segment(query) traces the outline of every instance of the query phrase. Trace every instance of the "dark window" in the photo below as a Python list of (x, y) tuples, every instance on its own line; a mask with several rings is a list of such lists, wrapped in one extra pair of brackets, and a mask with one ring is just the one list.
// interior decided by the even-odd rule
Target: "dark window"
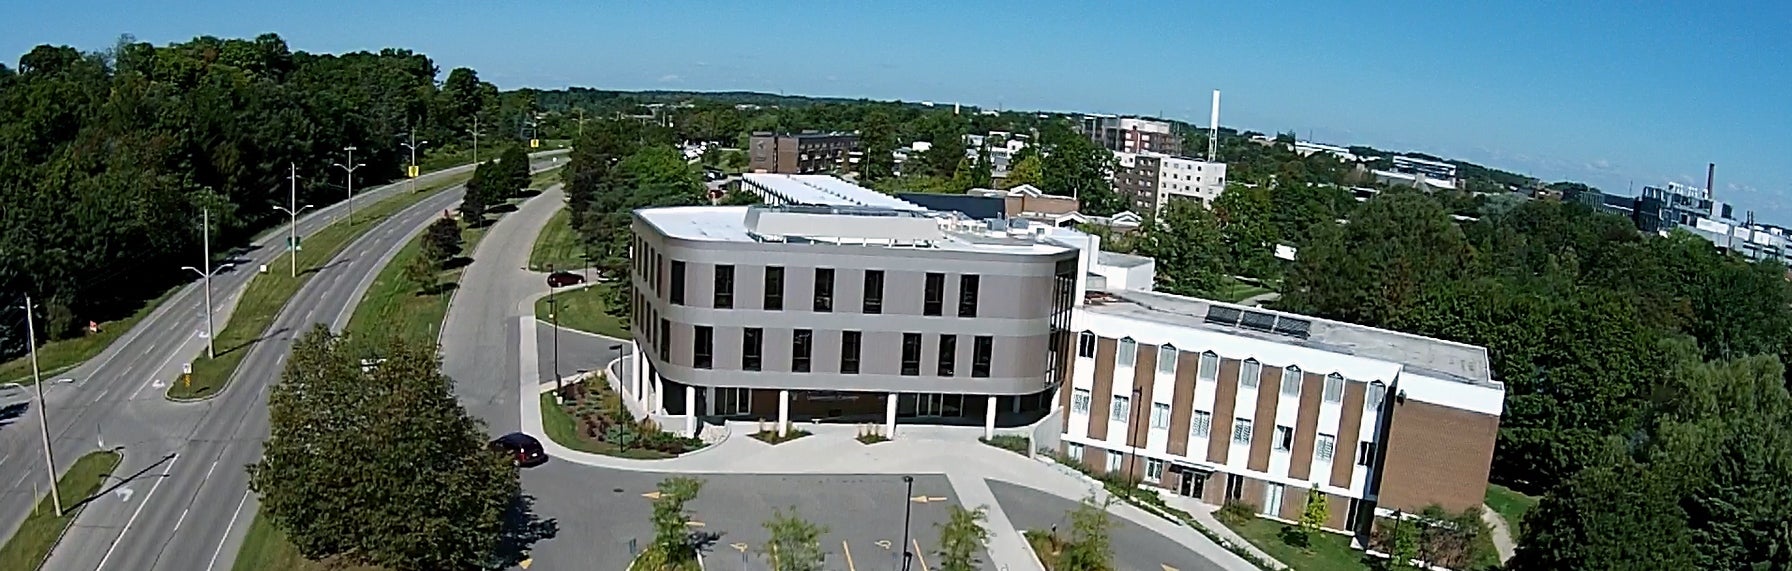
[(1373, 465), (1376, 453), (1376, 446), (1374, 442), (1364, 441), (1360, 441), (1356, 465), (1368, 467)]
[(942, 315), (944, 282), (945, 276), (939, 273), (927, 273), (925, 277), (923, 315), (928, 316), (937, 316)]
[(955, 376), (956, 347), (957, 343), (955, 335), (944, 334), (939, 337), (937, 376), (950, 377)]
[(864, 270), (864, 288), (862, 312), (866, 314), (881, 314), (883, 301), (884, 272), (880, 270)]
[(962, 275), (960, 282), (958, 317), (977, 317), (978, 292), (980, 276), (976, 275)]
[(919, 375), (920, 368), (922, 337), (922, 333), (903, 333), (902, 350), (901, 374), (907, 376), (914, 376)]
[(830, 268), (817, 268), (814, 272), (814, 279), (813, 312), (831, 312), (833, 307), (834, 270)]
[(713, 329), (709, 326), (695, 326), (695, 336), (693, 346), (693, 367), (703, 369), (713, 368)]
[(764, 294), (762, 308), (766, 310), (783, 310), (784, 280), (784, 267), (770, 266), (765, 268), (764, 279)]
[(732, 308), (734, 295), (734, 265), (717, 265), (715, 269), (713, 308), (726, 309)]
[(662, 362), (668, 362), (670, 359), (670, 348), (671, 342), (670, 327), (670, 323), (668, 319), (659, 319), (659, 341), (657, 351)]
[(792, 357), (791, 367), (793, 372), (799, 372), (806, 373), (811, 371), (811, 362), (813, 339), (813, 331), (808, 329), (796, 329), (793, 334)]
[(1097, 337), (1091, 332), (1085, 331), (1079, 334), (1078, 356), (1083, 357), (1095, 357)]
[(990, 376), (993, 346), (993, 338), (989, 336), (975, 336), (973, 346), (973, 356), (972, 377), (985, 378)]
[(840, 370), (841, 374), (858, 374), (860, 370), (860, 360), (862, 341), (862, 333), (858, 331), (843, 331), (842, 338)]
[(671, 289), (670, 298), (670, 303), (677, 305), (682, 305), (685, 301), (685, 262), (675, 260), (671, 262), (670, 289)]
[(742, 369), (748, 371), (761, 371), (763, 348), (763, 330), (759, 328), (744, 328), (742, 347)]

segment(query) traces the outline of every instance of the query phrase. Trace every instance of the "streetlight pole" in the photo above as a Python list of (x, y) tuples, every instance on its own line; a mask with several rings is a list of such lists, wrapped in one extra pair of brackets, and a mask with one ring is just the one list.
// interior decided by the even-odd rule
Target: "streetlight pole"
[(39, 366), (33, 314), (34, 307), (28, 295), (25, 295), (25, 308), (33, 378), (36, 388), (39, 410), (40, 430), (46, 461), (46, 467), (49, 480), (49, 490), (57, 516), (62, 517), (64, 512), (57, 486), (57, 473), (50, 439), (47, 428), (47, 407), (43, 391), (43, 383)]
[(479, 118), (476, 112), (474, 116), (473, 141), (473, 152), (474, 164), (478, 164), (479, 160), (478, 159), (478, 140), (480, 132), (479, 125)]
[[(417, 147), (428, 144), (426, 140), (421, 142), (415, 141), (414, 128), (409, 131), (409, 142), (400, 143), (410, 151), (410, 166), (414, 171), (417, 167), (416, 156)], [(415, 182), (416, 174), (412, 172), (407, 172), (410, 181), (409, 186), (409, 191), (415, 193)]]
[(296, 163), (290, 165), (291, 190), (289, 192), (289, 206), (285, 207), (275, 205), (273, 209), (288, 213), (290, 218), (288, 247), (291, 276), (296, 278), (297, 257), (299, 250), (299, 246), (296, 235), (296, 219), (299, 213), (313, 206), (309, 204), (299, 208), (296, 203)]
[(357, 164), (353, 162), (353, 153), (357, 148), (354, 146), (349, 146), (344, 149), (348, 154), (348, 164), (338, 163), (334, 164), (334, 166), (345, 170), (347, 174), (347, 196), (348, 208), (347, 217), (350, 224), (352, 224), (354, 219), (353, 184), (353, 171), (363, 166), (362, 164)]
[(213, 316), (213, 308), (211, 278), (216, 271), (232, 266), (226, 265), (215, 269), (211, 267), (211, 262), (209, 246), (209, 209), (203, 209), (203, 263), (200, 267), (186, 266), (182, 268), (199, 274), (203, 280), (205, 302), (207, 351), (208, 358), (215, 358), (215, 331)]
[(563, 394), (561, 377), (558, 367), (558, 334), (559, 330), (558, 321), (559, 308), (557, 304), (557, 287), (551, 280), (554, 269), (553, 264), (547, 264), (546, 268), (550, 276), (550, 304), (551, 309), (550, 318), (553, 331), (552, 336), (552, 366), (555, 379), (557, 400)]
[(910, 547), (910, 528), (913, 500), (913, 476), (905, 475), (901, 477), (907, 488), (904, 501), (905, 505), (903, 547), (903, 554), (902, 571), (909, 571), (910, 563), (914, 554)]

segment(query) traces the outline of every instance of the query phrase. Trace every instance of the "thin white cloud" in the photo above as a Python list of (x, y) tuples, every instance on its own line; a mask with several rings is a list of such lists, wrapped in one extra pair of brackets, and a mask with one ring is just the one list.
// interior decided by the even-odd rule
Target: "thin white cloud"
[(673, 83), (681, 81), (682, 78), (676, 74), (667, 74), (662, 76), (657, 80), (661, 83)]

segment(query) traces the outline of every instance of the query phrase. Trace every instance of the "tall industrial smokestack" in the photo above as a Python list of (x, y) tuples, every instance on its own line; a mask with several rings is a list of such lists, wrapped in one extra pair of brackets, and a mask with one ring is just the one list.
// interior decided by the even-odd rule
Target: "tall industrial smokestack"
[(1211, 117), (1210, 118), (1210, 133), (1207, 157), (1207, 160), (1211, 162), (1217, 162), (1217, 152), (1218, 130), (1220, 111), (1220, 90), (1213, 90)]
[(1715, 163), (1708, 163), (1707, 184), (1706, 188), (1708, 194), (1710, 194), (1712, 199), (1715, 200), (1714, 176), (1715, 168)]

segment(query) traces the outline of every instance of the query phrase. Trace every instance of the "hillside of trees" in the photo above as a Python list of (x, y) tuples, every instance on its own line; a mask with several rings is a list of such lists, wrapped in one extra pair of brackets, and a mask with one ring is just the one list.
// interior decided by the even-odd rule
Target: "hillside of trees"
[[(399, 137), (415, 129), (417, 139), (433, 141), (428, 150), (452, 150), (469, 145), (475, 115), (496, 126), (504, 115), (498, 90), (469, 69), (455, 69), (438, 85), (439, 69), (427, 56), (399, 49), (341, 54), (315, 54), (292, 50), (275, 34), (245, 40), (204, 37), (160, 47), (122, 37), (113, 48), (85, 53), (66, 46), (40, 46), (21, 56), (16, 69), (0, 65), (0, 295), (5, 306), (16, 306), (28, 292), (44, 307), (42, 325), (50, 337), (75, 336), (89, 320), (103, 321), (123, 315), (190, 276), (178, 268), (200, 263), (201, 209), (210, 209), (215, 253), (246, 243), (253, 234), (286, 220), (273, 206), (287, 204), (289, 164), (297, 164), (300, 203), (321, 206), (344, 199), (344, 173), (330, 164), (348, 161), (342, 149), (354, 145), (358, 189), (401, 176), (409, 156)], [(22, 311), (0, 309), (0, 360), (24, 351)]]

